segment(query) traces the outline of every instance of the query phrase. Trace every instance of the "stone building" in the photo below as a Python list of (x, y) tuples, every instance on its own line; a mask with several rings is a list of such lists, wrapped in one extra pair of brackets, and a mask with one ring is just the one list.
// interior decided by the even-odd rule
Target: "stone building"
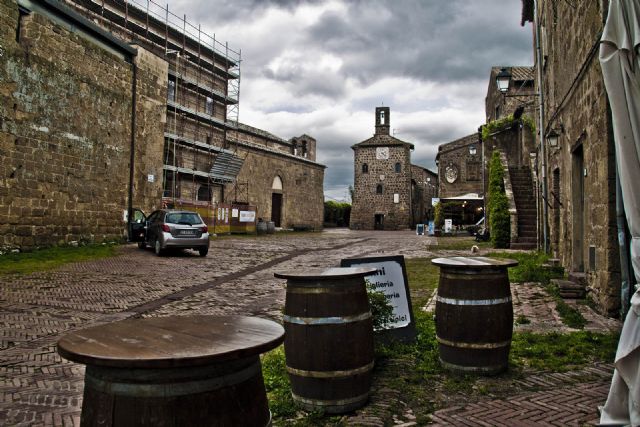
[(354, 151), (354, 189), (350, 223), (351, 229), (374, 229), (385, 230), (405, 229), (411, 227), (416, 223), (425, 221), (434, 189), (430, 182), (436, 178), (435, 174), (422, 168), (412, 168), (411, 155), (414, 145), (396, 138), (390, 135), (390, 107), (377, 107), (375, 111), (375, 134), (370, 138), (351, 147)]
[(440, 176), (438, 193), (441, 198), (449, 198), (461, 196), (468, 194), (475, 194), (481, 198), (484, 194), (483, 184), (482, 149), (478, 133), (474, 133), (445, 144), (439, 145), (436, 157), (436, 163), (438, 166), (438, 175)]
[[(548, 0), (539, 0), (538, 7), (542, 46), (542, 63), (536, 63), (536, 67), (542, 67), (543, 75), (542, 84), (545, 112), (543, 133), (548, 137), (552, 133), (558, 136), (556, 145), (550, 146), (551, 138), (547, 138), (546, 172), (541, 170), (542, 161), (538, 161), (538, 177), (547, 177), (549, 242), (552, 254), (559, 258), (573, 281), (585, 283), (590, 295), (602, 313), (616, 314), (620, 306), (620, 267), (615, 212), (615, 164), (613, 140), (602, 73), (597, 56), (600, 37), (606, 18), (608, 2), (556, 2)], [(523, 1), (523, 24), (534, 20), (533, 2)]]
[(137, 206), (148, 212), (164, 205), (197, 208), (210, 222), (219, 203), (234, 203), (255, 206), (257, 217), (278, 220), (285, 228), (300, 222), (319, 229), (322, 223), (324, 167), (315, 161), (315, 140), (306, 135), (287, 141), (238, 122), (239, 54), (150, 0), (144, 8), (134, 2), (71, 0), (63, 2), (12, 0), (0, 0), (2, 26), (0, 33), (0, 149), (2, 153), (0, 196), (0, 246), (23, 247), (43, 246), (77, 240), (98, 241), (122, 238), (127, 210)]

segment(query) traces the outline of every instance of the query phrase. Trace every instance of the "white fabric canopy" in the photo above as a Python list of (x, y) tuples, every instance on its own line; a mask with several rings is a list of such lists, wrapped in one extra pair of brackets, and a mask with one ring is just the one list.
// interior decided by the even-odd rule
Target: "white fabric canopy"
[[(607, 19), (601, 40), (600, 53), (600, 61), (612, 113), (617, 169), (620, 178), (625, 212), (631, 236), (631, 260), (636, 280), (640, 282), (640, 64), (638, 55), (640, 46), (640, 0), (611, 0)], [(631, 306), (624, 324), (615, 359), (615, 369), (609, 394), (600, 419), (600, 424), (640, 425), (640, 291), (636, 291), (631, 301)]]

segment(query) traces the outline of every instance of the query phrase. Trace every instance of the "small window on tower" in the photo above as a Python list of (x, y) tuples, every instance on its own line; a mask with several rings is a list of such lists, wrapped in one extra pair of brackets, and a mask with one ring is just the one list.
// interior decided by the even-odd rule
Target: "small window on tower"
[(385, 122), (385, 113), (383, 109), (381, 112), (380, 110), (380, 124), (384, 124)]
[(395, 171), (396, 173), (400, 173), (402, 168), (401, 169), (401, 164), (402, 163), (398, 162), (396, 163), (395, 164)]
[(368, 173), (368, 164), (366, 163), (365, 162), (362, 166), (362, 173)]
[(382, 184), (378, 184), (376, 188), (376, 194), (383, 194), (383, 188)]

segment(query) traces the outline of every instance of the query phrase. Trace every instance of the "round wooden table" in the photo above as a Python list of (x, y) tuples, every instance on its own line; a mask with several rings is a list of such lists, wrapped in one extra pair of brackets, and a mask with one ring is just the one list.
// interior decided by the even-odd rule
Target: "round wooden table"
[(440, 267), (440, 277), (436, 300), (436, 335), (439, 345), (440, 362), (448, 369), (459, 372), (470, 372), (491, 375), (499, 373), (507, 369), (513, 328), (513, 309), (507, 269), (518, 264), (516, 260), (498, 258), (476, 257), (433, 258), (432, 263)]
[(58, 352), (64, 358), (87, 365), (81, 421), (82, 426), (144, 425), (165, 426), (199, 425), (220, 426), (224, 425), (265, 426), (272, 423), (262, 376), (259, 355), (278, 346), (283, 341), (284, 329), (277, 323), (259, 318), (239, 316), (211, 316), (199, 315), (130, 319), (77, 331), (63, 336), (58, 343)]

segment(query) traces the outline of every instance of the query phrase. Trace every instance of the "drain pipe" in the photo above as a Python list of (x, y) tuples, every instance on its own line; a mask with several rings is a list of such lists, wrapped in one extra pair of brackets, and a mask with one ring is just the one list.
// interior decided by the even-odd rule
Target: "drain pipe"
[[(127, 217), (129, 222), (132, 219), (133, 203), (134, 167), (135, 153), (134, 154), (135, 146), (136, 120), (137, 104), (137, 66), (135, 63), (135, 59), (132, 58), (132, 103), (131, 126), (130, 149), (130, 162), (129, 179)], [(127, 223), (127, 229), (129, 235), (129, 227)], [(131, 236), (127, 237), (131, 240)]]
[(547, 175), (547, 165), (545, 145), (544, 106), (543, 76), (542, 65), (542, 55), (540, 41), (540, 24), (538, 14), (538, 1), (534, 0), (535, 37), (536, 39), (536, 57), (538, 77), (538, 87), (540, 104), (539, 113), (540, 156), (541, 156), (543, 204), (543, 249), (545, 253), (549, 253), (548, 230), (548, 198)]

